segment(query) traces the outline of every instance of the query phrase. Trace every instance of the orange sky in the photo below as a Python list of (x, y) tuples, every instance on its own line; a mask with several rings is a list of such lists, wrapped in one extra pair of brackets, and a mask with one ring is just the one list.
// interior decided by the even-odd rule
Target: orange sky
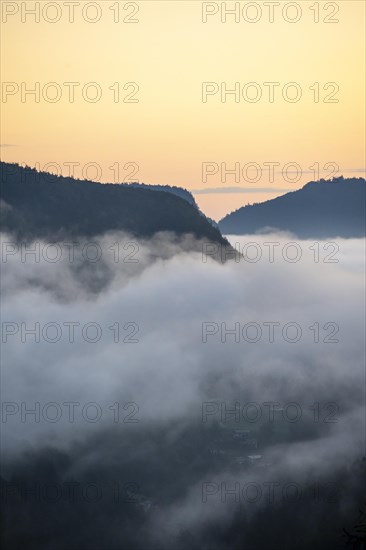
[[(295, 8), (282, 1), (275, 10), (273, 23), (264, 2), (239, 2), (239, 20), (229, 14), (225, 23), (221, 2), (204, 3), (194, 0), (123, 2), (75, 2), (73, 23), (67, 2), (39, 2), (39, 22), (28, 12), (37, 2), (2, 2), (1, 75), (2, 83), (1, 155), (3, 160), (47, 167), (47, 163), (56, 163), (66, 176), (72, 162), (75, 176), (106, 181), (123, 181), (128, 177), (149, 183), (179, 185), (191, 190), (222, 188), (220, 193), (196, 194), (196, 200), (207, 214), (216, 219), (248, 202), (258, 202), (299, 187), (318, 174), (322, 177), (340, 174), (361, 176), (365, 163), (364, 63), (365, 59), (365, 5), (363, 1), (319, 2), (298, 1)], [(273, 102), (269, 101), (270, 82), (275, 83)], [(39, 98), (25, 91), (39, 88)], [(267, 163), (275, 163), (271, 178)], [(251, 102), (256, 92), (262, 95), (257, 102)], [(224, 192), (239, 186), (241, 193)], [(236, 2), (226, 2), (226, 9), (234, 8)], [(302, 94), (300, 100), (291, 102), (297, 92)], [(225, 87), (238, 93), (224, 95)], [(101, 93), (99, 101), (94, 102), (95, 93)], [(205, 12), (215, 12), (203, 21)], [(212, 93), (203, 98), (202, 89)], [(237, 172), (225, 175), (225, 169)]]

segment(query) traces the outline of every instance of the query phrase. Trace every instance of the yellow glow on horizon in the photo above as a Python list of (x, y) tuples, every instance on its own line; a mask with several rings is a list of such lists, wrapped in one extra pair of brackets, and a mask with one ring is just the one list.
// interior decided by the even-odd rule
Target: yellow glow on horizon
[[(42, 85), (56, 81), (62, 88), (62, 98), (58, 103), (36, 102), (29, 96), (24, 104), (20, 100), (20, 92), (2, 103), (1, 143), (15, 146), (1, 148), (2, 160), (43, 166), (47, 163), (79, 162), (81, 167), (90, 162), (99, 163), (102, 169), (101, 181), (113, 181), (112, 165), (120, 163), (122, 180), (125, 163), (138, 163), (139, 169), (136, 179), (149, 183), (177, 185), (190, 189), (231, 186), (273, 188), (273, 197), (277, 188), (301, 187), (309, 178), (309, 166), (337, 162), (343, 175), (365, 166), (365, 24), (365, 3), (353, 0), (330, 3), (340, 5), (337, 24), (313, 23), (314, 14), (309, 8), (314, 2), (301, 1), (303, 16), (299, 22), (291, 24), (279, 17), (271, 24), (265, 12), (258, 23), (235, 22), (232, 17), (222, 24), (219, 14), (209, 17), (207, 23), (202, 23), (202, 2), (194, 0), (129, 2), (138, 5), (137, 23), (114, 23), (112, 7), (116, 2), (105, 0), (101, 2), (102, 16), (99, 22), (92, 24), (83, 20), (79, 11), (87, 2), (81, 1), (75, 12), (75, 22), (70, 24), (63, 0), (58, 2), (62, 10), (62, 18), (54, 25), (43, 20), (36, 24), (31, 16), (22, 24), (19, 12), (1, 23), (1, 74), (3, 82), (26, 83), (30, 89), (36, 81)], [(235, 164), (255, 162), (261, 165), (271, 161), (280, 163), (280, 168), (290, 162), (297, 162), (304, 171), (303, 178), (291, 186), (279, 173), (271, 184), (264, 175), (258, 183), (229, 179), (223, 184), (219, 174), (202, 181), (202, 162)], [(226, 82), (229, 89), (235, 83), (258, 82), (266, 94), (265, 82), (280, 82), (273, 104), (261, 99), (258, 103), (235, 102), (232, 95), (222, 104), (218, 93), (203, 104), (201, 96), (202, 82)], [(224, 216), (223, 205), (235, 200), (248, 202), (245, 195), (198, 195), (198, 200), (211, 217)], [(138, 103), (115, 103), (110, 88), (117, 81), (124, 95), (123, 84), (135, 81), (139, 86)], [(98, 103), (89, 103), (82, 99), (80, 89), (88, 82), (98, 82), (104, 94)], [(281, 95), (282, 84), (298, 82), (304, 95), (297, 104), (284, 101)], [(325, 103), (321, 100), (328, 93), (321, 89), (328, 81), (339, 84), (338, 103)], [(63, 82), (80, 82), (75, 90), (75, 103), (69, 103)], [(320, 83), (321, 102), (315, 104), (310, 87), (315, 81)], [(127, 2), (119, 2), (121, 19), (133, 11)], [(11, 4), (33, 6), (35, 2), (2, 2), (2, 6)], [(253, 193), (249, 198), (258, 201), (270, 197)], [(325, 2), (319, 2), (321, 18), (330, 13), (324, 11)], [(229, 8), (236, 2), (227, 2)]]

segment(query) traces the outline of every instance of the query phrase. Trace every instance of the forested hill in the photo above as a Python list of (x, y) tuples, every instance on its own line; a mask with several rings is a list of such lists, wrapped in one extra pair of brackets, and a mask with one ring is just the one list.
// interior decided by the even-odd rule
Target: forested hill
[(0, 230), (14, 233), (19, 238), (51, 238), (55, 240), (70, 236), (81, 236), (88, 237), (102, 234), (108, 231), (123, 230), (137, 237), (150, 237), (161, 231), (171, 231), (180, 236), (184, 234), (192, 234), (196, 237), (223, 244), (228, 244), (220, 233), (198, 209), (195, 204), (191, 204), (184, 198), (170, 192), (151, 190), (146, 187), (120, 184), (104, 184), (81, 180), (39, 172), (32, 168), (1, 162), (0, 166), (1, 174), (1, 221)]
[(329, 180), (323, 180), (308, 183), (301, 189), (262, 203), (245, 206), (226, 216), (219, 223), (222, 234), (253, 234), (271, 228), (278, 230), (289, 231), (301, 238), (330, 238), (341, 237), (348, 238), (365, 236), (365, 218), (366, 182), (364, 178), (352, 178), (346, 179), (342, 177)]

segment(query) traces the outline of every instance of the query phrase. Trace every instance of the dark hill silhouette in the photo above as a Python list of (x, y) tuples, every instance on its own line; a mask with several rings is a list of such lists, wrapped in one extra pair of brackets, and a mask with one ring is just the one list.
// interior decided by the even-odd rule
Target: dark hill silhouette
[(177, 188), (173, 188), (173, 192), (167, 192), (168, 187), (161, 190), (151, 190), (143, 185), (104, 184), (53, 175), (27, 167), (1, 162), (1, 192), (0, 196), (1, 218), (0, 230), (12, 233), (20, 239), (48, 238), (59, 240), (69, 236), (91, 237), (115, 230), (123, 230), (137, 237), (150, 237), (161, 231), (171, 231), (178, 235), (191, 234), (198, 238), (227, 245), (220, 232), (199, 210), (195, 204), (190, 204), (187, 199), (177, 194)]
[(222, 234), (253, 234), (268, 228), (291, 232), (301, 238), (307, 238), (364, 237), (366, 233), (365, 228), (365, 216), (366, 182), (364, 178), (351, 178), (347, 179), (341, 177), (330, 180), (322, 180), (308, 183), (301, 189), (262, 203), (245, 206), (226, 216), (218, 223)]

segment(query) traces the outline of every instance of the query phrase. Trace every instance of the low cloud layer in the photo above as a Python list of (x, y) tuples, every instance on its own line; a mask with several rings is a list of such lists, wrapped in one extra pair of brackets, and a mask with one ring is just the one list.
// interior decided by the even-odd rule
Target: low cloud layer
[[(132, 236), (117, 233), (98, 241), (103, 257), (92, 263), (81, 256), (82, 242), (73, 261), (67, 255), (53, 264), (41, 255), (47, 243), (40, 243), (40, 262), (28, 255), (22, 259), (20, 249), (6, 247), (7, 259), (2, 264), (3, 303), (2, 308), (3, 367), (2, 413), (4, 477), (9, 480), (25, 458), (60, 451), (71, 458), (67, 471), (82, 478), (91, 465), (113, 468), (123, 446), (122, 462), (129, 477), (141, 485), (140, 492), (149, 496), (149, 465), (159, 464), (166, 472), (166, 485), (178, 483), (175, 493), (172, 487), (167, 506), (159, 502), (153, 515), (142, 521), (150, 542), (144, 547), (179, 548), (187, 542), (181, 533), (201, 531), (207, 522), (231, 522), (232, 507), (221, 503), (221, 489), (202, 502), (202, 484), (211, 482), (214, 489), (224, 482), (229, 484), (291, 479), (304, 484), (315, 469), (320, 480), (361, 458), (364, 452), (364, 290), (363, 286), (364, 240), (338, 240), (334, 249), (324, 242), (297, 241), (302, 256), (294, 262), (298, 248), (289, 245), (294, 239), (285, 234), (235, 238), (231, 240), (244, 255), (223, 265), (200, 253), (201, 242), (194, 253), (188, 251), (192, 242), (178, 241), (165, 234), (131, 249)], [(234, 408), (239, 403), (241, 419), (237, 427), (242, 428), (243, 411), (260, 411), (262, 418), (249, 426), (255, 430), (268, 419), (270, 404), (276, 403), (277, 414), (288, 414), (284, 424), (291, 434), (255, 450), (242, 451), (244, 455), (259, 455), (268, 467), (238, 471), (224, 463), (202, 465), (190, 475), (182, 462), (182, 472), (171, 473), (166, 452), (195, 445), (196, 433), (231, 421), (230, 427), (235, 429), (235, 417), (224, 412)], [(206, 448), (214, 449), (216, 444), (207, 436)], [(296, 423), (290, 420), (300, 409), (302, 415)], [(145, 465), (146, 476), (139, 473), (140, 462)], [(184, 479), (183, 487), (174, 479), (181, 474)], [(262, 254), (258, 261), (252, 261), (259, 248)], [(122, 255), (116, 262), (116, 242)], [(123, 261), (129, 253), (137, 262)], [(11, 243), (11, 238), (3, 234), (3, 243)]]

